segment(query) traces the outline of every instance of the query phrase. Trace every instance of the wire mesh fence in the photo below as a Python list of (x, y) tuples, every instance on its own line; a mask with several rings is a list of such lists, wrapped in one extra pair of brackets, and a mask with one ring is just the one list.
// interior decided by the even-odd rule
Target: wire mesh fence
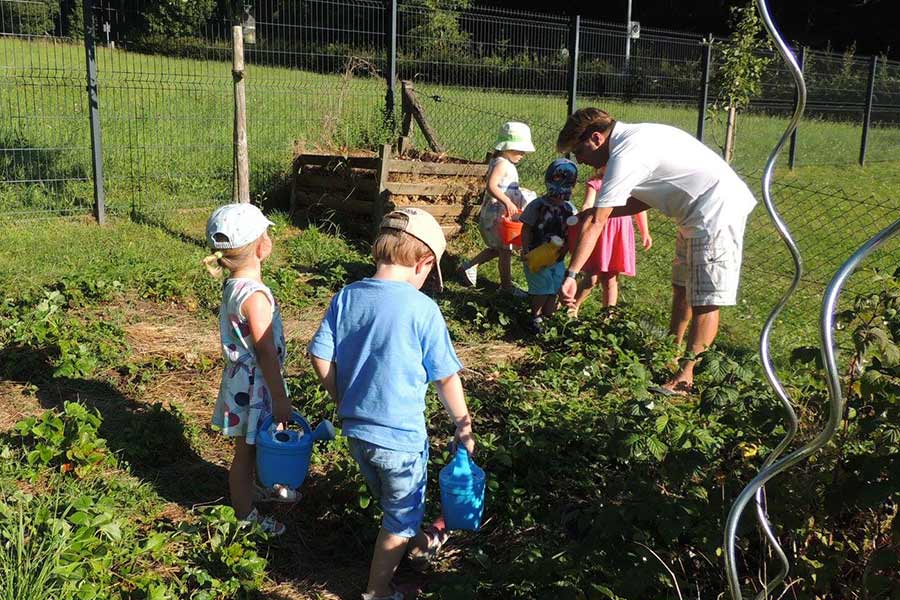
[[(721, 46), (714, 45), (706, 74), (703, 36), (646, 27), (632, 40), (622, 24), (478, 6), (462, 10), (433, 10), (418, 2), (370, 0), (261, 0), (253, 5), (256, 43), (246, 45), (247, 118), (252, 196), (258, 200), (283, 193), (293, 154), (299, 151), (362, 152), (396, 139), (400, 101), (388, 93), (390, 73), (412, 82), (438, 139), (450, 155), (482, 161), (502, 121), (521, 120), (531, 125), (537, 151), (519, 169), (526, 186), (540, 189), (543, 168), (556, 156), (554, 140), (571, 106), (600, 105), (625, 122), (664, 122), (696, 134), (702, 122), (705, 142), (716, 149), (724, 143), (723, 118), (703, 112), (700, 83), (710, 76), (710, 103), (718, 98), (715, 84)], [(149, 0), (93, 0), (85, 21), (81, 2), (46, 0), (0, 0), (0, 220), (88, 213), (94, 201), (89, 96), (85, 91), (87, 45), (96, 59), (105, 200), (111, 211), (143, 215), (229, 201), (233, 192), (233, 118), (232, 29), (244, 15), (242, 6), (213, 0), (188, 4), (174, 17)], [(851, 165), (859, 161), (867, 103), (871, 106), (865, 161), (900, 161), (900, 62), (805, 49), (802, 63), (809, 92), (808, 113), (797, 135), (797, 165)], [(852, 192), (777, 183), (786, 215), (808, 262), (799, 302), (784, 318), (806, 320), (829, 275), (854, 248), (900, 211), (897, 200), (877, 201)], [(736, 168), (758, 189), (755, 175), (783, 130), (793, 105), (794, 87), (788, 70), (776, 59), (767, 70), (761, 95), (739, 119), (736, 153)], [(742, 305), (732, 310), (738, 319), (764, 319), (759, 312), (789, 280), (789, 258), (758, 207), (748, 230)], [(667, 276), (674, 230), (666, 224), (656, 223), (657, 249), (641, 259), (646, 270)], [(887, 270), (898, 263), (897, 248), (886, 248), (874, 262)], [(85, 42), (85, 24), (93, 25), (94, 43)]]

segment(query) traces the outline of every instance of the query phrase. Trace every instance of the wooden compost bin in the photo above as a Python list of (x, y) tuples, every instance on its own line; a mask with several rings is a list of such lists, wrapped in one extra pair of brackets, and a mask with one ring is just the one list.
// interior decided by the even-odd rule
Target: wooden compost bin
[(382, 216), (396, 207), (415, 207), (428, 211), (439, 221), (446, 236), (450, 237), (462, 230), (470, 219), (477, 215), (480, 207), (487, 164), (474, 162), (432, 153), (409, 153), (403, 156), (395, 156), (390, 144), (385, 144), (378, 156), (373, 153), (355, 153), (364, 155), (346, 156), (318, 153), (302, 153), (295, 156), (291, 206), (292, 211), (299, 208), (326, 207), (340, 212), (369, 217), (376, 228)]

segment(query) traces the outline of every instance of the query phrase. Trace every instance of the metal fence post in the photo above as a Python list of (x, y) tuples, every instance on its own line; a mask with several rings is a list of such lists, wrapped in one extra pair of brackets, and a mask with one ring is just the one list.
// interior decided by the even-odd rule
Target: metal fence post
[(708, 104), (708, 99), (711, 61), (713, 41), (713, 37), (710, 33), (708, 38), (700, 43), (704, 46), (702, 49), (701, 70), (697, 128), (696, 138), (703, 143), (705, 131), (705, 122)]
[(568, 98), (568, 114), (571, 115), (576, 111), (577, 97), (578, 61), (580, 38), (580, 23), (581, 19), (580, 15), (573, 15), (570, 20), (569, 43)]
[(392, 126), (395, 121), (394, 117), (396, 96), (397, 66), (397, 38), (398, 16), (398, 4), (397, 0), (386, 0), (386, 26), (386, 46), (388, 67), (387, 70), (387, 86), (385, 100), (385, 123)]
[[(789, 154), (789, 158), (788, 162), (790, 170), (793, 170), (795, 166), (796, 150), (797, 134), (799, 127), (795, 127), (790, 137)], [(807, 48), (803, 45), (800, 50), (799, 65), (801, 76), (804, 72), (804, 66), (806, 62), (806, 56)], [(796, 106), (797, 98), (797, 93), (795, 90), (794, 97), (794, 103)]]
[(873, 56), (871, 60), (866, 101), (862, 135), (859, 159), (860, 166), (865, 166), (865, 157), (867, 146), (869, 130), (873, 105), (874, 89), (877, 65), (877, 56)]
[(86, 75), (91, 139), (92, 165), (94, 188), (94, 215), (97, 221), (101, 225), (105, 224), (106, 218), (104, 180), (102, 157), (102, 145), (99, 109), (95, 39), (94, 35), (93, 0), (84, 0), (83, 7), (84, 29), (84, 43), (86, 59)]

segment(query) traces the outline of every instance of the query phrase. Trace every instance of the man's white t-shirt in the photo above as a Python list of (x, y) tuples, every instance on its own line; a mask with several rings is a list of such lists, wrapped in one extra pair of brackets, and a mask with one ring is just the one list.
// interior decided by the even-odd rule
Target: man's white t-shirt
[(628, 124), (617, 121), (610, 135), (609, 144), (610, 154), (601, 190), (595, 201), (594, 207), (623, 207), (631, 196), (660, 211), (675, 221), (682, 235), (689, 238), (706, 236), (727, 226), (744, 222), (756, 203), (756, 199), (745, 183), (721, 157), (689, 134), (677, 128), (660, 124)]

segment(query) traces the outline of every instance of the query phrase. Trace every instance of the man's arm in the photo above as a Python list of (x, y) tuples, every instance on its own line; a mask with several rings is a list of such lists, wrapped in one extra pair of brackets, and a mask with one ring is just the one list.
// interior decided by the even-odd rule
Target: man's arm
[(633, 197), (629, 197), (626, 205), (618, 207), (612, 209), (611, 217), (618, 217), (635, 215), (644, 211), (648, 210), (650, 206), (639, 200)]
[(579, 272), (590, 256), (613, 210), (612, 208), (592, 208), (582, 212), (586, 215), (582, 218), (578, 241), (570, 262), (569, 270)]

